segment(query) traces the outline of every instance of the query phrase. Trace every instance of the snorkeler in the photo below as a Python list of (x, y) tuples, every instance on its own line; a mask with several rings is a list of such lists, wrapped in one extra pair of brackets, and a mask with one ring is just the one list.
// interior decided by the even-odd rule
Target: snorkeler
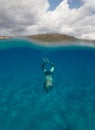
[[(48, 58), (43, 58), (42, 69), (45, 75), (45, 78), (44, 85), (43, 85), (46, 92), (47, 92), (52, 88), (53, 84), (53, 79), (52, 75), (54, 71), (54, 64), (49, 61)], [(49, 68), (48, 69), (48, 67), (49, 67)]]

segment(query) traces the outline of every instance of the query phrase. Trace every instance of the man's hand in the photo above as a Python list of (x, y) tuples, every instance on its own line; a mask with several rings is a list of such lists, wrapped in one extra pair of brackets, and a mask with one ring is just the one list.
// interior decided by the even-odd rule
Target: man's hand
[(46, 62), (46, 64), (50, 64), (51, 66), (55, 66), (54, 65), (52, 62), (51, 63), (47, 57), (45, 58), (43, 58), (44, 65)]
[(43, 61), (46, 63), (50, 63), (49, 59), (46, 57), (47, 58), (43, 58)]

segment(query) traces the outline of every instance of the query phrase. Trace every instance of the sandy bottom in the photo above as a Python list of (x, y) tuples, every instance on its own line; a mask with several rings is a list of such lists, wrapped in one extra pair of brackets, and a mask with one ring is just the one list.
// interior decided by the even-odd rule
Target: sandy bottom
[(69, 75), (69, 77), (65, 77), (65, 78), (61, 75), (60, 79), (57, 78), (59, 77), (54, 77), (54, 84), (53, 88), (48, 94), (44, 91), (43, 86), (43, 75), (37, 73), (35, 77), (34, 76), (32, 77), (31, 73), (33, 73), (33, 71), (26, 70), (17, 71), (17, 70), (13, 72), (6, 73), (6, 77), (3, 73), (1, 80), (0, 81), (0, 130), (50, 130), (54, 129), (59, 130), (84, 130), (82, 129), (89, 130), (95, 130), (95, 89), (94, 84), (95, 86), (95, 80), (93, 79), (85, 80), (75, 79)]

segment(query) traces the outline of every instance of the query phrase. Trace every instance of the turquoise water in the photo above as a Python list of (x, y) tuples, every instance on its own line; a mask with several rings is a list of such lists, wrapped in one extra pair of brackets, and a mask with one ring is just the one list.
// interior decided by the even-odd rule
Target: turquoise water
[[(95, 48), (86, 47), (70, 46), (53, 49), (49, 48), (35, 46), (26, 41), (22, 40), (5, 40), (0, 42), (0, 130), (95, 130)], [(54, 85), (52, 90), (48, 93), (45, 92), (43, 88), (44, 75), (41, 69), (42, 57), (48, 57), (55, 65), (55, 71), (53, 76), (54, 80)]]

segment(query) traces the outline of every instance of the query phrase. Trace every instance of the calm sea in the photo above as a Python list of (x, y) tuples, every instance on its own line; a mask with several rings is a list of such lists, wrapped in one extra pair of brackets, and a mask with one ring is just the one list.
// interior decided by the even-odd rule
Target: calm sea
[[(11, 40), (6, 40), (0, 41), (0, 130), (95, 130), (95, 48), (79, 46), (56, 47), (56, 48), (43, 47), (35, 45), (25, 40), (17, 40), (13, 39)], [(55, 71), (53, 75), (53, 80), (54, 82), (52, 90), (48, 93), (45, 92), (43, 87), (44, 75), (41, 69), (42, 57), (48, 57), (50, 61), (54, 63), (55, 67)]]

